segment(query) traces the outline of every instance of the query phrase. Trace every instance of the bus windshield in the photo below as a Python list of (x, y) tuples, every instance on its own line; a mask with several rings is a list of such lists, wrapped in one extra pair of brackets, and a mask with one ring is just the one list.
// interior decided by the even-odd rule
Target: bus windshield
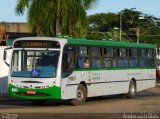
[(55, 78), (56, 76), (58, 61), (60, 52), (58, 51), (49, 50), (41, 51), (18, 50), (14, 50), (13, 53), (12, 59), (11, 72), (11, 76), (14, 77), (20, 77), (41, 78)]

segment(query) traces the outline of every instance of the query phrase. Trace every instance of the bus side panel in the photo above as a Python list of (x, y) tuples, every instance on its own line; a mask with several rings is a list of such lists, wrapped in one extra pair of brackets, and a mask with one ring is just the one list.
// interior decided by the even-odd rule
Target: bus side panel
[(137, 91), (141, 91), (149, 88), (155, 87), (155, 80), (149, 79), (151, 80), (138, 81), (137, 82)]
[(136, 80), (137, 87), (137, 91), (140, 91), (146, 89), (151, 88), (156, 86), (156, 69), (145, 69), (140, 71), (141, 75), (141, 77), (137, 77)]
[[(105, 95), (119, 94), (127, 92), (128, 86), (129, 81), (128, 81), (126, 77), (124, 77), (125, 73), (126, 72), (122, 72), (119, 70), (105, 70), (101, 71), (96, 71), (97, 73), (99, 72), (100, 74), (100, 80), (97, 80), (96, 83), (92, 83), (88, 88), (88, 96), (91, 97)], [(92, 82), (94, 81), (94, 76), (95, 72), (93, 71), (92, 73), (91, 71), (92, 77)]]
[(77, 92), (78, 85), (68, 85), (68, 78), (63, 78), (61, 84), (61, 98), (64, 99), (71, 99), (76, 98), (76, 90)]
[(89, 71), (74, 71), (71, 75), (66, 78), (62, 78), (61, 84), (62, 94), (62, 99), (71, 99), (76, 98), (76, 94), (78, 86), (81, 82), (85, 82), (87, 85), (87, 83), (89, 79)]
[(155, 69), (126, 69), (118, 70), (113, 69), (115, 70), (102, 70), (104, 71), (98, 70), (97, 73), (99, 72), (101, 77), (100, 80), (99, 80), (95, 82), (94, 80), (94, 76), (96, 71), (91, 71), (91, 82), (92, 82), (90, 86), (88, 86), (88, 97), (91, 97), (105, 95), (122, 94), (128, 93), (129, 89), (129, 86), (130, 82), (132, 79), (136, 81), (135, 84), (136, 82), (137, 87), (137, 91), (139, 91), (153, 87), (155, 87), (155, 80), (156, 76), (155, 73)]
[(79, 71), (75, 71), (67, 78), (62, 79), (62, 85), (61, 83), (62, 89), (62, 99), (69, 99), (76, 98), (76, 93), (78, 86), (81, 82), (85, 82), (87, 86), (87, 96), (90, 97), (100, 96), (118, 94), (123, 94), (128, 93), (129, 89), (129, 84), (132, 79), (134, 79), (136, 82), (137, 87), (137, 91), (140, 91), (148, 88), (155, 87), (155, 69), (127, 69), (114, 69), (112, 70), (101, 70)]
[(128, 90), (129, 80), (127, 76), (126, 76), (128, 72), (128, 70), (109, 70), (108, 74), (109, 76), (109, 77), (108, 81), (110, 85), (109, 89), (110, 88), (109, 92), (110, 91), (109, 95), (116, 94), (120, 94), (128, 92)]

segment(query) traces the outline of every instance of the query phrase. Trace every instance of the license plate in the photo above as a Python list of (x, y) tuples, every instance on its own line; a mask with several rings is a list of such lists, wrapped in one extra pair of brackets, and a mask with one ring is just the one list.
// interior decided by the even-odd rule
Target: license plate
[(31, 95), (35, 95), (37, 93), (34, 91), (30, 90), (26, 92), (28, 93), (27, 94)]

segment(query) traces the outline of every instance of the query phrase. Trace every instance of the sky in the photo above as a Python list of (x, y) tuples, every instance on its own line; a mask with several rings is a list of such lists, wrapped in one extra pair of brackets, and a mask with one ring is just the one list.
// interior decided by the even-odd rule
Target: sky
[[(93, 8), (92, 9), (87, 11), (88, 16), (89, 15), (99, 13), (104, 13), (113, 12), (115, 13), (120, 12), (120, 11), (125, 9), (126, 8), (130, 9), (131, 8), (136, 8), (137, 11), (141, 11), (142, 13), (152, 15), (156, 17), (160, 18), (160, 0), (99, 0), (98, 4)], [(27, 20), (27, 16), (25, 12), (25, 14), (20, 16), (18, 14), (17, 16), (15, 12), (16, 2), (19, 0), (0, 0), (0, 22), (26, 22)]]

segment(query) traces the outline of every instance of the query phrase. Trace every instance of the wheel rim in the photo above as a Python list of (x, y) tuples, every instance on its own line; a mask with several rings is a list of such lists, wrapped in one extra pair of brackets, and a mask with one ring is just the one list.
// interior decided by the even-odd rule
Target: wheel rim
[(77, 100), (83, 100), (84, 96), (83, 91), (81, 90), (77, 90)]
[(135, 86), (133, 85), (131, 85), (130, 90), (131, 95), (134, 96), (135, 94)]

